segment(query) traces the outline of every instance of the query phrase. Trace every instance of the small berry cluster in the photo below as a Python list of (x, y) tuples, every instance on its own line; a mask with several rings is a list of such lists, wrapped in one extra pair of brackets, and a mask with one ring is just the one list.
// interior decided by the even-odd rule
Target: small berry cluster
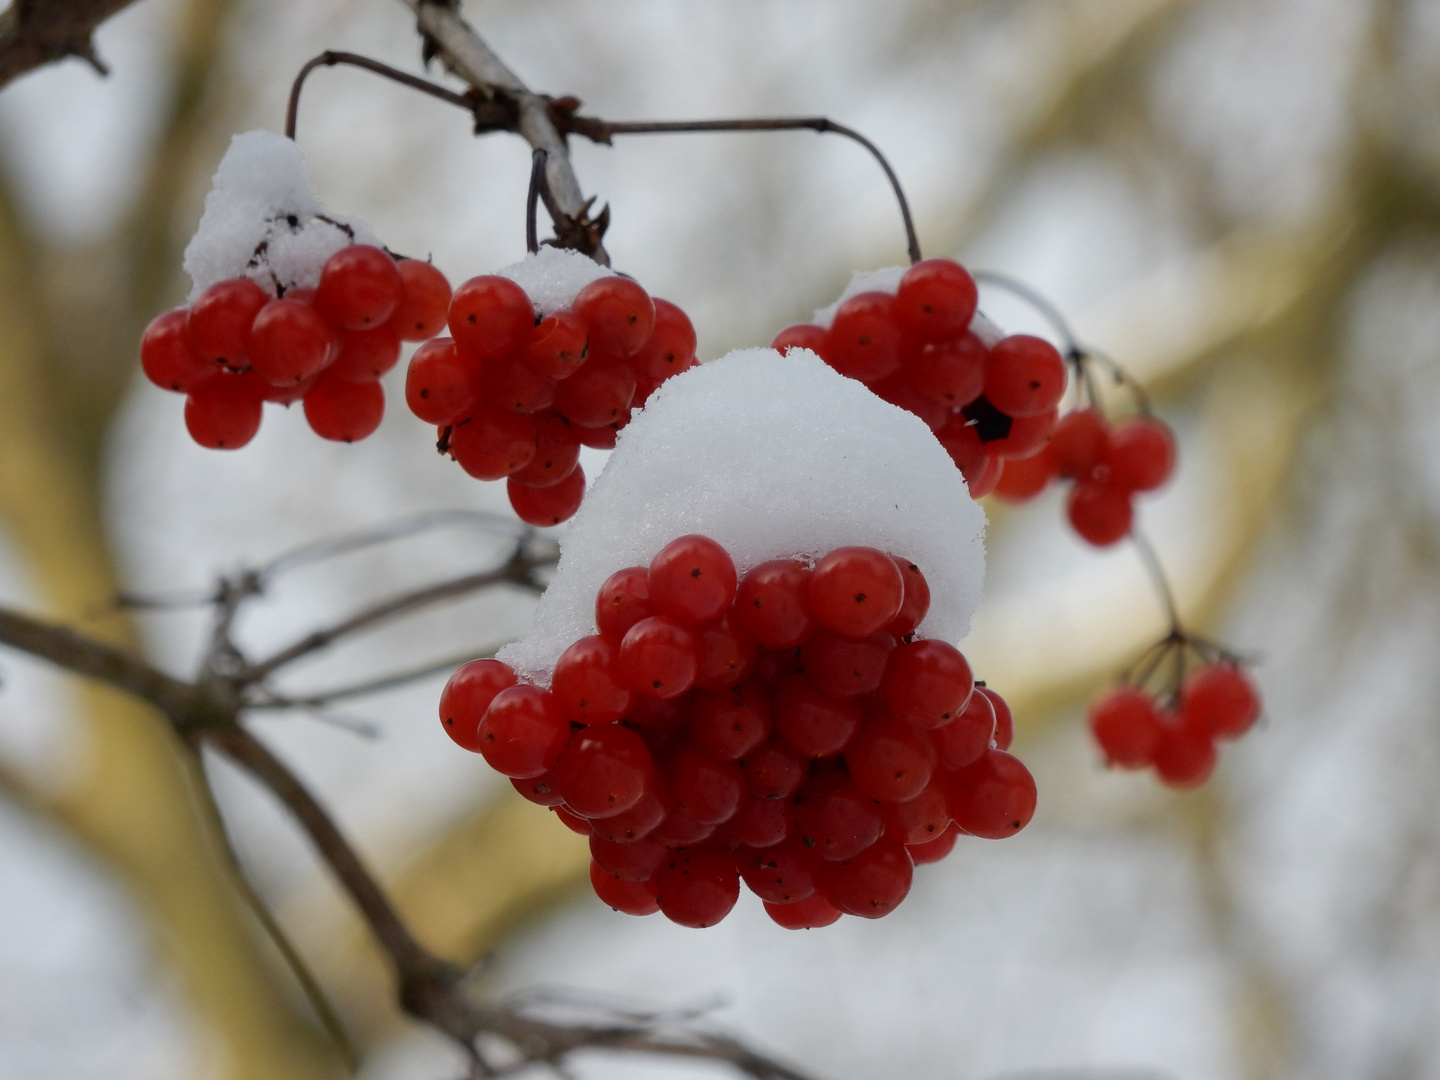
[(1150, 415), (1136, 416), (1111, 426), (1097, 408), (1075, 410), (1061, 419), (1047, 445), (1029, 458), (1008, 462), (995, 490), (1000, 497), (1021, 502), (1040, 494), (1053, 478), (1074, 481), (1067, 502), (1067, 515), (1073, 528), (1085, 541), (1100, 547), (1112, 545), (1130, 534), (1133, 522), (1133, 495), (1158, 489), (1170, 478), (1176, 459), (1175, 441), (1167, 425)]
[(190, 305), (160, 315), (149, 324), (141, 340), (141, 364), (147, 377), (160, 388), (186, 394), (185, 421), (193, 440), (210, 449), (236, 449), (248, 443), (259, 430), (264, 401), (288, 405), (300, 399), (311, 428), (323, 438), (353, 443), (376, 430), (384, 412), (384, 392), (378, 380), (399, 360), (402, 341), (426, 341), (442, 328), (451, 290), (444, 276), (427, 262), (396, 258), (374, 246), (353, 244), (335, 253), (324, 263), (316, 290), (291, 289), (274, 298), (248, 277), (232, 278), (210, 286)]
[(585, 477), (577, 461), (581, 445), (609, 449), (632, 413), (667, 378), (695, 364), (696, 335), (688, 317), (674, 304), (651, 296), (633, 280), (616, 275), (599, 278), (582, 288), (569, 308), (538, 319), (530, 297), (519, 285), (505, 277), (489, 275), (471, 279), (456, 289), (447, 314), (452, 337), (434, 340), (416, 352), (408, 367), (406, 400), (417, 417), (441, 428), (440, 446), (470, 475), (483, 480), (508, 479), (508, 496), (520, 519), (537, 526), (555, 525), (573, 516), (584, 496)]
[[(1259, 694), (1235, 658), (1205, 643), (1176, 631), (1152, 649), (1138, 679), (1111, 688), (1092, 704), (1089, 715), (1090, 729), (1109, 764), (1128, 769), (1154, 768), (1159, 779), (1170, 787), (1195, 788), (1208, 780), (1217, 762), (1216, 740), (1237, 738), (1250, 729), (1262, 713)], [(1170, 667), (1166, 660), (1176, 660), (1174, 683), (1161, 695), (1152, 694), (1143, 685), (1156, 672)], [(1201, 653), (1202, 662), (1185, 677), (1182, 665), (1187, 647)]]
[(442, 695), (439, 713), (452, 740), (481, 754), (529, 800), (552, 808), (570, 828), (590, 837), (592, 886), (602, 901), (639, 916), (658, 910), (682, 926), (712, 926), (732, 910), (743, 879), (776, 923), (791, 930), (829, 925), (845, 913), (875, 919), (893, 911), (909, 892), (914, 866), (948, 855), (959, 833), (1004, 839), (1026, 826), (1035, 808), (1035, 783), (1023, 764), (1007, 752), (1014, 722), (1000, 695), (974, 683), (965, 657), (950, 644), (914, 637), (929, 605), (929, 588), (918, 567), (870, 547), (839, 547), (813, 563), (784, 559), (761, 563), (740, 578), (723, 546), (694, 534), (669, 543), (648, 565), (617, 571), (600, 588), (596, 603), (597, 634), (577, 640), (558, 659), (549, 690), (518, 682), (513, 671), (497, 660), (475, 660), (456, 671)]
[(1011, 334), (988, 347), (970, 328), (976, 310), (977, 292), (973, 278), (960, 264), (945, 258), (918, 262), (903, 274), (894, 295), (879, 291), (858, 293), (839, 305), (829, 329), (807, 323), (785, 329), (771, 343), (776, 350), (798, 347), (812, 350), (839, 373), (865, 383), (879, 396), (925, 420), (963, 474), (973, 497), (978, 498), (992, 491), (1008, 459), (1032, 456), (1054, 430), (1066, 382), (1065, 363), (1056, 349), (1041, 338)]

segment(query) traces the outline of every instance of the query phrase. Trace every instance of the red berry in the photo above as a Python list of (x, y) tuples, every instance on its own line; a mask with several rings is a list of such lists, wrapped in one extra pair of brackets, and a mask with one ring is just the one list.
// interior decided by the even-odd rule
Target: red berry
[(187, 331), (191, 345), (202, 360), (239, 370), (250, 366), (249, 341), (252, 325), (258, 313), (271, 299), (255, 282), (247, 278), (236, 278), (217, 283), (204, 290), (188, 310)]
[(988, 351), (976, 335), (967, 332), (961, 337), (928, 345), (913, 354), (906, 365), (907, 377), (918, 392), (941, 405), (954, 409), (970, 404), (984, 393)]
[(510, 475), (526, 465), (536, 453), (536, 424), (533, 417), (501, 412), (476, 412), (469, 419), (455, 423), (450, 436), (450, 453), (468, 475), (481, 480), (498, 480)]
[(981, 442), (977, 426), (957, 412), (945, 428), (936, 433), (936, 438), (955, 464), (968, 479), (984, 469), (987, 457), (984, 444)]
[(807, 758), (827, 757), (841, 752), (854, 736), (862, 721), (862, 711), (858, 703), (829, 696), (823, 693), (805, 675), (795, 675), (780, 684), (774, 698), (774, 723), (777, 734), (793, 749)]
[(453, 292), (448, 309), (448, 326), (459, 347), (481, 359), (489, 359), (507, 354), (521, 345), (529, 334), (534, 323), (534, 308), (524, 290), (509, 279), (493, 275), (484, 275), (467, 280)]
[(698, 636), (692, 628), (670, 616), (658, 615), (638, 620), (625, 634), (619, 647), (619, 669), (622, 683), (634, 691), (650, 697), (666, 700), (677, 697), (691, 688), (698, 672), (701, 658), (701, 645)]
[(633, 703), (632, 693), (620, 684), (618, 672), (618, 649), (614, 643), (597, 634), (581, 638), (568, 647), (556, 662), (551, 683), (551, 689), (569, 720), (583, 724), (599, 724), (612, 722), (623, 718)]
[(477, 659), (464, 664), (453, 673), (441, 694), (439, 705), (439, 713), (447, 735), (462, 748), (475, 752), (480, 750), (478, 728), (493, 699), (500, 691), (516, 684), (516, 674), (508, 665), (493, 659)]
[(479, 750), (493, 769), (507, 776), (522, 779), (539, 776), (553, 768), (570, 737), (570, 725), (554, 696), (538, 687), (527, 684), (517, 684), (498, 691), (478, 728)]
[(323, 266), (315, 299), (316, 306), (334, 327), (347, 330), (362, 330), (380, 326), (390, 319), (399, 303), (403, 284), (402, 278), (393, 258), (381, 249), (367, 245), (350, 245), (331, 256)]
[(588, 428), (596, 428), (609, 424), (618, 424), (625, 418), (634, 398), (637, 383), (633, 369), (626, 362), (592, 358), (584, 367), (558, 385), (555, 395), (555, 408), (574, 424)]
[(991, 349), (986, 371), (985, 396), (1001, 412), (1013, 417), (1036, 416), (1057, 407), (1064, 393), (1066, 378), (1064, 361), (1054, 347), (1042, 339), (1028, 335), (1012, 335), (1001, 340)]
[(795, 792), (808, 774), (808, 762), (783, 742), (773, 738), (743, 758), (741, 764), (750, 792), (759, 798), (772, 799), (786, 799)]
[(940, 258), (921, 261), (911, 266), (901, 278), (895, 298), (895, 310), (898, 321), (905, 329), (926, 341), (936, 341), (959, 334), (969, 326), (977, 305), (977, 290), (973, 278), (962, 266), (952, 260)]
[(430, 263), (405, 257), (394, 264), (401, 280), (401, 288), (397, 304), (389, 319), (389, 326), (402, 340), (415, 342), (428, 340), (445, 329), (451, 295), (450, 283), (441, 272)]
[(670, 810), (670, 801), (667, 795), (663, 794), (657, 777), (655, 777), (636, 803), (626, 811), (593, 822), (594, 831), (592, 835), (619, 844), (632, 844), (651, 836), (666, 818)]
[(880, 687), (890, 651), (895, 647), (895, 639), (884, 631), (861, 641), (845, 638), (821, 629), (802, 647), (801, 654), (807, 679), (821, 692), (835, 698), (857, 697), (872, 693)]
[(301, 382), (322, 370), (333, 360), (339, 341), (337, 331), (311, 303), (290, 297), (270, 301), (255, 315), (248, 344), (252, 369), (269, 382), (281, 385)]
[(738, 760), (767, 742), (772, 726), (772, 711), (770, 697), (756, 683), (743, 683), (725, 690), (699, 690), (689, 704), (687, 727), (692, 743), (703, 751), (722, 760)]
[(637, 356), (636, 364), (640, 376), (658, 383), (685, 369), (694, 357), (697, 341), (693, 325), (687, 315), (676, 304), (654, 297), (655, 319), (651, 337)]
[(918, 417), (934, 432), (943, 429), (948, 423), (952, 414), (948, 407), (922, 394), (913, 386), (902, 372), (880, 383), (871, 386), (872, 392), (882, 399)]
[(563, 804), (553, 805), (549, 808), (565, 826), (573, 832), (579, 835), (588, 837), (594, 834), (594, 828), (588, 820), (575, 814), (566, 808)]
[(992, 749), (974, 763), (954, 773), (951, 779), (951, 813), (956, 824), (972, 835), (990, 839), (1000, 839), (1016, 834), (1031, 820), (1036, 804), (1036, 790), (1033, 777), (1020, 761), (1002, 750)]
[(858, 788), (873, 799), (886, 803), (902, 803), (919, 795), (930, 782), (936, 763), (936, 753), (926, 734), (911, 725), (894, 721), (873, 720), (863, 726), (844, 751), (848, 772)]
[(1014, 721), (1012, 711), (1001, 695), (993, 689), (985, 686), (977, 686), (977, 691), (988, 699), (995, 715), (995, 726), (993, 741), (995, 747), (1001, 750), (1008, 750), (1013, 742), (1014, 732)]
[(1054, 459), (1048, 447), (1029, 457), (1006, 460), (994, 488), (994, 494), (1007, 501), (1024, 502), (1037, 496), (1044, 490), (1055, 475)]
[(696, 625), (712, 622), (729, 609), (736, 595), (737, 577), (734, 565), (729, 555), (721, 545), (704, 536), (692, 534), (674, 539), (656, 554), (649, 566), (649, 601), (656, 611)]
[(350, 443), (366, 437), (377, 429), (383, 417), (385, 400), (383, 388), (377, 380), (361, 382), (332, 377), (327, 370), (317, 379), (304, 396), (304, 410), (307, 421), (315, 433), (326, 439)]
[(560, 483), (541, 488), (522, 485), (512, 478), (507, 483), (507, 493), (513, 509), (521, 520), (536, 527), (549, 527), (557, 525), (573, 516), (583, 500), (585, 489), (585, 475), (582, 467), (577, 465)]
[(1248, 730), (1259, 717), (1261, 710), (1260, 697), (1247, 676), (1233, 663), (1221, 662), (1204, 666), (1192, 672), (1183, 685), (1181, 694), (1182, 710), (1186, 723), (1217, 738), (1235, 738)]
[(556, 381), (537, 372), (524, 361), (518, 353), (486, 360), (483, 370), (486, 398), (493, 407), (515, 413), (532, 414), (544, 412), (554, 404), (558, 389)]
[(853, 296), (840, 305), (831, 326), (824, 358), (829, 365), (841, 374), (868, 384), (881, 382), (900, 369), (900, 331), (895, 320), (895, 297), (879, 292), (868, 292)]
[(701, 642), (701, 662), (696, 678), (696, 686), (705, 689), (719, 690), (733, 687), (746, 677), (754, 667), (758, 652), (755, 642), (734, 624), (732, 610), (715, 623), (699, 630)]
[(827, 350), (828, 331), (824, 328), (811, 324), (799, 324), (787, 328), (779, 333), (772, 341), (769, 347), (783, 354), (794, 348), (812, 351), (823, 358)]
[(899, 639), (906, 638), (916, 631), (928, 612), (930, 604), (929, 585), (919, 567), (908, 560), (890, 556), (900, 570), (904, 584), (904, 597), (900, 611), (886, 628), (886, 632)]
[(1104, 461), (1109, 440), (1109, 432), (1104, 419), (1094, 408), (1070, 412), (1059, 420), (1049, 445), (1049, 453), (1054, 462), (1056, 475), (1066, 478), (1084, 481), (1091, 479), (1097, 467)]
[(1150, 491), (1163, 485), (1173, 471), (1176, 450), (1173, 437), (1167, 425), (1151, 417), (1137, 417), (1120, 423), (1111, 431), (1104, 460), (1109, 469), (1109, 483), (1118, 488), (1137, 491)]
[(780, 927), (793, 930), (820, 928), (832, 924), (841, 917), (841, 912), (836, 909), (821, 894), (817, 893), (803, 900), (785, 904), (777, 904), (765, 901), (763, 906), (768, 916)]
[(530, 461), (511, 475), (515, 483), (533, 488), (551, 487), (564, 481), (578, 465), (580, 446), (568, 422), (560, 414), (550, 413), (536, 418), (536, 451)]
[(1089, 482), (1075, 484), (1067, 500), (1067, 516), (1077, 533), (1090, 544), (1102, 547), (1112, 545), (1129, 535), (1133, 518), (1133, 510), (1129, 492), (1104, 484)]
[(837, 634), (856, 640), (867, 638), (883, 629), (899, 614), (904, 598), (904, 579), (899, 568), (889, 556), (872, 547), (839, 547), (818, 560), (811, 575), (808, 594), (811, 610), (819, 624)]
[(952, 722), (931, 732), (932, 742), (936, 749), (940, 768), (951, 772), (961, 769), (975, 762), (987, 752), (995, 740), (996, 730), (996, 712), (990, 698), (983, 693), (975, 692), (971, 696), (964, 711)]
[(510, 778), (511, 785), (522, 797), (533, 803), (550, 808), (559, 807), (564, 801), (554, 784), (553, 771), (548, 771), (537, 777), (522, 779)]
[(751, 795), (744, 799), (736, 812), (723, 827), (724, 835), (742, 846), (752, 848), (764, 848), (781, 843), (789, 837), (793, 825), (794, 807), (790, 801), (765, 799)]
[(1042, 450), (1048, 442), (1057, 422), (1058, 410), (1053, 408), (1038, 415), (1012, 418), (1009, 431), (1006, 435), (985, 444), (987, 455), (1007, 459), (1021, 459), (1029, 457)]
[(970, 472), (961, 471), (967, 483), (968, 491), (972, 499), (980, 499), (991, 493), (998, 483), (1004, 466), (1004, 460), (996, 455), (987, 454), (982, 463), (975, 469)]
[(554, 765), (556, 782), (567, 806), (582, 816), (592, 819), (602, 819), (622, 813), (638, 803), (651, 782), (655, 769), (654, 762), (644, 741), (633, 731), (621, 725), (606, 723), (583, 728), (574, 734)]
[(648, 571), (641, 567), (631, 567), (616, 572), (607, 579), (598, 592), (596, 603), (596, 625), (601, 634), (617, 643), (636, 622), (656, 613), (649, 602), (649, 584)]
[(672, 921), (684, 926), (698, 928), (715, 925), (729, 913), (738, 898), (739, 880), (733, 857), (719, 852), (702, 850), (675, 852), (669, 866), (660, 872), (656, 880), (656, 894), (660, 910)]
[(388, 325), (369, 330), (340, 332), (336, 357), (324, 371), (329, 377), (365, 382), (376, 380), (388, 373), (397, 364), (401, 350), (401, 340), (392, 327)]
[(1212, 738), (1204, 731), (1182, 722), (1162, 723), (1160, 736), (1154, 751), (1153, 762), (1159, 777), (1167, 786), (1184, 789), (1198, 787), (1207, 780), (1213, 771), (1217, 760), (1217, 753)]
[(935, 773), (928, 784), (914, 797), (904, 802), (889, 804), (884, 811), (887, 838), (909, 846), (927, 843), (942, 836), (951, 823), (949, 808), (949, 781), (945, 773)]
[(634, 281), (616, 274), (594, 280), (580, 290), (572, 304), (572, 309), (586, 322), (593, 347), (615, 356), (630, 356), (639, 351), (650, 338), (656, 322), (656, 306), (646, 291)]
[(536, 372), (554, 380), (563, 380), (574, 374), (586, 362), (588, 355), (588, 332), (581, 317), (570, 311), (561, 311), (548, 316), (530, 330), (521, 354), (525, 362)]
[(1122, 685), (1109, 690), (1090, 707), (1089, 720), (1092, 733), (1109, 764), (1128, 769), (1142, 768), (1151, 764), (1161, 735), (1159, 715), (1155, 702), (1147, 693), (1136, 687)]
[(640, 916), (651, 914), (659, 909), (654, 886), (649, 880), (640, 882), (624, 880), (600, 867), (593, 859), (590, 865), (590, 881), (597, 898), (615, 910), (625, 914)]
[(801, 842), (793, 840), (766, 847), (743, 856), (738, 861), (739, 874), (753, 893), (768, 903), (789, 905), (802, 901), (815, 894), (820, 863)]
[(948, 724), (963, 712), (973, 689), (973, 677), (966, 658), (953, 645), (937, 640), (921, 640), (898, 646), (889, 657), (882, 687), (892, 715), (919, 728), (937, 728)]
[(186, 330), (187, 308), (177, 308), (156, 317), (147, 327), (141, 340), (140, 349), (142, 369), (151, 382), (163, 389), (185, 393), (197, 388), (203, 382), (219, 373), (216, 364), (202, 358), (192, 347)]
[(733, 618), (748, 634), (765, 647), (775, 649), (793, 648), (804, 642), (814, 631), (816, 624), (809, 607), (809, 589), (810, 569), (799, 561), (783, 559), (762, 563), (748, 571), (738, 583)]
[(477, 372), (471, 361), (459, 354), (452, 339), (439, 338), (422, 345), (412, 356), (407, 369), (406, 386), (406, 401), (412, 413), (425, 422), (443, 426), (455, 424), (466, 416), (474, 403), (474, 383)]
[(922, 844), (907, 845), (907, 851), (915, 865), (924, 865), (941, 861), (951, 853), (958, 838), (961, 834), (959, 828), (952, 823), (938, 838)]
[[(572, 421), (572, 430), (582, 446), (598, 449), (613, 449), (616, 444), (619, 423), (609, 423), (594, 427), (584, 426)], [(628, 411), (621, 414), (623, 419), (628, 422), (629, 415)]]
[(797, 793), (795, 827), (799, 836), (808, 847), (823, 859), (837, 861), (852, 858), (878, 840), (883, 833), (884, 823), (879, 804), (861, 791), (844, 772), (833, 772), (810, 778)]
[(841, 912), (865, 918), (880, 918), (892, 912), (907, 896), (913, 880), (913, 862), (903, 845), (882, 838), (865, 850), (829, 868), (825, 878), (825, 897)]
[(645, 881), (652, 878), (668, 859), (669, 853), (661, 842), (645, 838), (626, 843), (614, 841), (592, 834), (589, 844), (592, 859), (607, 872), (622, 880), (629, 881)]
[(263, 383), (250, 375), (222, 373), (192, 388), (187, 398), (184, 412), (185, 426), (196, 443), (211, 449), (237, 449), (247, 444), (259, 429), (263, 407)]
[(721, 760), (705, 753), (696, 746), (687, 743), (680, 746), (664, 764), (676, 812), (701, 825), (719, 825), (730, 819), (738, 808), (746, 793), (744, 775), (735, 761)]

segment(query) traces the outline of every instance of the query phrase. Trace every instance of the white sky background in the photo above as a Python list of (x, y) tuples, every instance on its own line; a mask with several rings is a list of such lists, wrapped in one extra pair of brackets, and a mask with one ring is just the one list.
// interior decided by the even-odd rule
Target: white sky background
[[(721, 928), (700, 933), (616, 915), (587, 899), (504, 952), (496, 987), (564, 985), (672, 1006), (724, 998), (715, 1020), (753, 1035), (764, 1047), (837, 1080), (976, 1078), (1047, 1069), (1214, 1080), (1242, 1076), (1246, 972), (1263, 965), (1283, 994), (1295, 1041), (1288, 1076), (1440, 1076), (1437, 791), (1436, 645), (1440, 643), (1440, 576), (1429, 560), (1440, 509), (1435, 252), (1418, 251), (1382, 266), (1356, 300), (1343, 413), (1316, 418), (1296, 487), (1234, 607), (1230, 636), (1265, 653), (1266, 727), (1226, 753), (1217, 783), (1233, 825), (1213, 851), (1230, 907), (1209, 905), (1184, 831), (1185, 799), (1099, 769), (1075, 717), (1021, 744), (1042, 786), (1035, 825), (1010, 842), (962, 844), (948, 863), (922, 869), (907, 905), (884, 921), (791, 935), (771, 927), (748, 897)], [(921, 37), (927, 2), (733, 0), (725, 5), (515, 0), (467, 8), (497, 50), (534, 87), (580, 95), (588, 111), (615, 119), (823, 113), (870, 134), (890, 156), (913, 199), (922, 238), (953, 230), (1019, 123), (1047, 103), (1063, 50), (1117, 12), (1146, 13), (1155, 3), (987, 6)], [(830, 298), (855, 268), (895, 263), (905, 254), (896, 208), (867, 154), (842, 140), (800, 134), (655, 137), (575, 150), (582, 185), (611, 203), (614, 263), (692, 314), (704, 358), (768, 339)], [(138, 376), (113, 433), (110, 517), (132, 588), (181, 589), (305, 541), (434, 508), (505, 509), (502, 486), (476, 484), (433, 454), (431, 433), (394, 406), (377, 436), (353, 448), (320, 442), (297, 414), (270, 410), (256, 443), (235, 455), (203, 452), (184, 435), (179, 399), (146, 385)], [(203, 1075), (207, 1062), (121, 894), (81, 857), (6, 808), (0, 830), (0, 1077)], [(1149, 102), (1183, 147), (1212, 164), (1233, 219), (1254, 228), (1299, 229), (1333, 197), (1335, 155), (1353, 134), (1344, 106), (1361, 4), (1340, 0), (1198, 3)], [(455, 283), (520, 257), (529, 153), (515, 139), (470, 140), (464, 116), (351, 70), (317, 71), (302, 107), (299, 135), (323, 200), (367, 220), (394, 249), (433, 258)], [(0, 95), (0, 129), (28, 211), (44, 229), (77, 240), (99, 234), (125, 201), (153, 130), (160, 50), (175, 3), (145, 0), (104, 28), (98, 43), (116, 75), (104, 82), (76, 62), (39, 72)], [(1193, 250), (1195, 230), (1173, 193), (1088, 152), (1049, 155), (1015, 180), (992, 219), (955, 255), (1029, 280), (1078, 321), (1148, 273)], [(452, 748), (433, 716), (439, 680), (345, 709), (377, 724), (373, 742), (303, 718), (264, 720), (258, 727), (315, 784), (368, 855), (385, 866), (498, 786), (479, 761)], [(1147, 600), (1131, 555), (1087, 550), (1062, 530), (1058, 500), (1046, 497), (993, 532), (990, 585), (970, 645), (984, 653), (987, 610), (1017, 612), (1048, 656), (1053, 621), (1084, 635)], [(231, 54), (254, 98), (236, 105), (235, 128), (279, 127), (291, 74), (322, 48), (354, 49), (415, 71), (418, 50), (401, 5), (385, 0), (251, 0)], [(492, 549), (476, 531), (455, 530), (288, 578), (244, 626), (246, 644), (275, 647), (375, 594), (481, 564)], [(316, 661), (294, 683), (324, 687), (519, 634), (530, 602), (512, 595), (467, 603)], [(281, 911), (312, 911), (324, 885), (303, 843), (272, 806), (222, 776), (242, 856)], [(1175, 485), (1141, 511), (1162, 553), (1183, 566), (1204, 556), (1224, 478), (1191, 452)], [(63, 686), (4, 656), (0, 747), (42, 770), (64, 765), (44, 723)], [(392, 1045), (367, 1071), (374, 1079), (448, 1077), (455, 1066), (427, 1037)], [(147, 626), (156, 655), (179, 672), (193, 664), (199, 622), (171, 615)], [(1207, 398), (1199, 391), (1160, 405), (1195, 451)], [(80, 1046), (49, 1027), (49, 1003), (64, 999), (98, 1037)], [(717, 1075), (594, 1059), (584, 1077)], [(25, 603), (24, 567), (0, 547), (0, 598)], [(1417, 80), (1434, 64), (1435, 20), (1416, 17)], [(1009, 329), (1039, 329), (1019, 307), (987, 298), (986, 309)]]

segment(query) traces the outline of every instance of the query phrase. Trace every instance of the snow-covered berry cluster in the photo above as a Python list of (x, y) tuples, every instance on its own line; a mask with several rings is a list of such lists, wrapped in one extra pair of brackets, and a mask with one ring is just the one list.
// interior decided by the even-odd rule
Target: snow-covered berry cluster
[(455, 742), (480, 753), (529, 800), (551, 808), (592, 843), (591, 881), (599, 898), (630, 915), (659, 911), (686, 927), (712, 926), (732, 910), (742, 878), (777, 923), (788, 928), (823, 927), (845, 913), (874, 919), (893, 911), (909, 891), (913, 865), (943, 858), (959, 833), (1002, 839), (1024, 828), (1035, 808), (1035, 783), (1021, 762), (1006, 752), (1013, 728), (1008, 709), (994, 691), (976, 689), (965, 657), (948, 643), (914, 637), (929, 607), (929, 587), (917, 566), (869, 547), (841, 547), (813, 563), (788, 558), (761, 563), (740, 578), (726, 549), (706, 537), (689, 534), (667, 544), (646, 567), (624, 568), (608, 578), (595, 599), (596, 633), (573, 642), (557, 660), (548, 690), (523, 682), (499, 660), (476, 660), (455, 673), (441, 698), (441, 718)]
[(833, 307), (816, 312), (814, 322), (786, 328), (771, 342), (775, 349), (806, 348), (818, 353), (833, 369), (870, 387), (880, 397), (919, 416), (928, 425), (966, 479), (972, 497), (979, 498), (994, 489), (1008, 460), (1028, 458), (1041, 448), (1054, 430), (1066, 384), (1065, 362), (1055, 348), (1043, 339), (1027, 335), (1002, 336), (976, 312), (977, 290), (970, 273), (951, 259), (928, 259), (906, 269), (894, 268), (857, 276)]
[(663, 381), (695, 364), (696, 335), (690, 320), (678, 306), (650, 295), (632, 279), (608, 272), (577, 253), (547, 248), (514, 267), (467, 281), (456, 289), (448, 313), (451, 337), (432, 341), (412, 357), (407, 374), (406, 399), (414, 415), (440, 428), (440, 446), (472, 476), (482, 480), (508, 479), (509, 501), (523, 521), (543, 527), (558, 524), (576, 513), (585, 492), (585, 476), (578, 462), (580, 446), (612, 449), (618, 432)]

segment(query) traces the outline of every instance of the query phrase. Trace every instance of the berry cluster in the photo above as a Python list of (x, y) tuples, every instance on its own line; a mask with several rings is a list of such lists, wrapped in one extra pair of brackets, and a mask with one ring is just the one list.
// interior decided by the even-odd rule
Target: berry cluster
[(969, 273), (952, 259), (930, 259), (915, 264), (901, 276), (894, 295), (880, 291), (862, 292), (841, 302), (828, 329), (814, 324), (795, 325), (781, 332), (771, 344), (777, 351), (795, 347), (811, 349), (841, 374), (864, 382), (879, 396), (925, 420), (963, 474), (973, 497), (978, 498), (993, 490), (1008, 459), (1029, 457), (1042, 447), (1055, 427), (1066, 382), (1065, 362), (1050, 343), (1030, 335), (1010, 335), (989, 346), (970, 328), (976, 311), (977, 289)]
[(578, 292), (570, 307), (537, 320), (535, 307), (523, 288), (508, 278), (490, 275), (473, 278), (457, 288), (450, 302), (448, 320), (452, 337), (437, 339), (418, 350), (408, 365), (406, 400), (417, 417), (441, 428), (440, 446), (472, 476), (486, 481), (507, 478), (510, 502), (521, 519), (536, 526), (556, 525), (576, 513), (586, 485), (578, 460), (581, 445), (610, 449), (632, 413), (665, 379), (695, 364), (696, 335), (689, 319), (677, 305), (652, 297), (631, 279), (615, 275), (595, 279)]
[(877, 919), (893, 911), (909, 892), (914, 865), (944, 858), (960, 833), (1000, 839), (1017, 833), (1032, 817), (1036, 796), (1032, 775), (1007, 750), (1014, 732), (1010, 711), (998, 694), (974, 683), (965, 657), (950, 644), (914, 637), (929, 605), (929, 588), (918, 567), (869, 547), (838, 547), (813, 563), (784, 559), (761, 563), (740, 578), (726, 549), (706, 537), (690, 534), (669, 543), (649, 564), (613, 573), (597, 594), (595, 634), (576, 641), (558, 658), (549, 690), (523, 683), (499, 660), (475, 660), (456, 671), (442, 695), (439, 714), (457, 744), (480, 753), (528, 799), (552, 808), (570, 828), (590, 837), (592, 886), (603, 902), (632, 915), (660, 912), (686, 927), (712, 926), (732, 910), (743, 879), (778, 925), (794, 929), (826, 926), (845, 914)]
[(204, 290), (192, 304), (160, 315), (149, 324), (140, 342), (142, 367), (149, 380), (164, 389), (186, 394), (185, 423), (194, 441), (211, 449), (236, 449), (248, 443), (259, 429), (264, 401), (288, 405), (300, 399), (311, 428), (324, 438), (352, 443), (377, 429), (384, 411), (384, 392), (378, 380), (398, 362), (402, 341), (425, 341), (441, 329), (450, 297), (448, 281), (431, 264), (395, 257), (374, 246), (351, 244), (325, 261), (316, 290), (291, 289), (274, 298), (247, 276), (221, 281)]
[(1074, 410), (1060, 420), (1048, 444), (1031, 457), (1008, 462), (995, 490), (998, 496), (1020, 502), (1038, 495), (1055, 478), (1074, 481), (1067, 502), (1067, 515), (1075, 531), (1094, 546), (1110, 546), (1130, 534), (1133, 521), (1133, 495), (1157, 489), (1167, 481), (1174, 468), (1176, 452), (1173, 435), (1163, 422), (1144, 414), (1111, 426), (1096, 408)]
[(1161, 697), (1146, 691), (1143, 678), (1111, 688), (1093, 703), (1089, 715), (1090, 729), (1109, 764), (1128, 769), (1154, 768), (1159, 779), (1170, 787), (1189, 788), (1203, 784), (1210, 777), (1217, 760), (1216, 740), (1237, 738), (1250, 729), (1262, 713), (1257, 690), (1234, 658), (1184, 635), (1173, 634), (1152, 650), (1145, 676), (1164, 667), (1168, 658), (1182, 659), (1187, 645), (1211, 655)]

